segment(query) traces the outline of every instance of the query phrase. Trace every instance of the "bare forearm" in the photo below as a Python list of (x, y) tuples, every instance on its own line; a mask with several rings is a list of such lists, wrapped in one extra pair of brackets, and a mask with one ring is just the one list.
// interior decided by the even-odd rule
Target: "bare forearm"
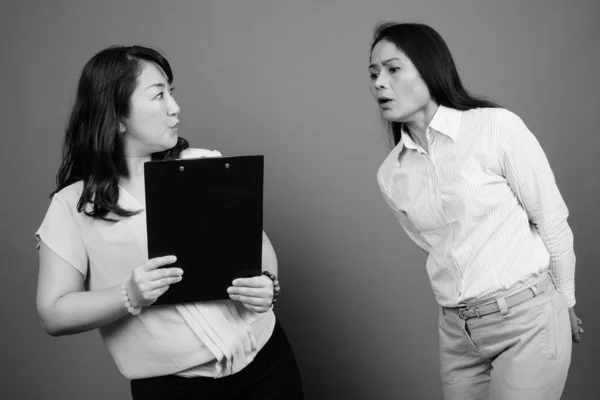
[(78, 292), (69, 293), (59, 298), (51, 305), (44, 310), (40, 312), (46, 332), (53, 336), (57, 336), (81, 333), (101, 327), (115, 321), (120, 318), (128, 314), (124, 304), (120, 286), (114, 286), (114, 287), (98, 291)]

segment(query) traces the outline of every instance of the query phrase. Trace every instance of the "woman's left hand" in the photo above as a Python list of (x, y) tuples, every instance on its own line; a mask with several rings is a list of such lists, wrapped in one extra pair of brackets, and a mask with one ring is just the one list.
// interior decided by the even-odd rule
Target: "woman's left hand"
[(569, 315), (572, 335), (572, 339), (575, 343), (579, 343), (581, 339), (581, 334), (585, 332), (581, 326), (583, 321), (577, 317), (574, 310), (574, 307), (571, 307), (567, 310), (569, 311)]
[(263, 275), (247, 278), (240, 278), (236, 279), (231, 283), (234, 285), (228, 288), (229, 297), (233, 300), (240, 301), (248, 310), (259, 313), (263, 313), (269, 310), (271, 306), (274, 292), (273, 283), (271, 279)]

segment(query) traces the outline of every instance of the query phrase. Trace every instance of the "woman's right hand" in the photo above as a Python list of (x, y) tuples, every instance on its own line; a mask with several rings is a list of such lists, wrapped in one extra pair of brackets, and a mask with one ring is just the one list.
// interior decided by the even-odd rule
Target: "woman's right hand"
[(168, 290), (170, 285), (181, 281), (183, 272), (180, 268), (159, 268), (173, 263), (177, 260), (175, 256), (165, 256), (151, 259), (146, 262), (135, 267), (131, 276), (126, 283), (127, 292), (132, 306), (136, 308), (148, 306), (152, 304), (163, 294)]

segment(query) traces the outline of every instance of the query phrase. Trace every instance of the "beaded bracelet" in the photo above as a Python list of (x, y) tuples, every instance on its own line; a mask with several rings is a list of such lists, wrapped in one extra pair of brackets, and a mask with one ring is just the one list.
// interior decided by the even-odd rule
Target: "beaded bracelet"
[(130, 301), (126, 287), (126, 283), (130, 279), (128, 278), (123, 281), (121, 286), (122, 288), (122, 293), (125, 307), (129, 313), (135, 316), (136, 315), (140, 314), (141, 310), (141, 307), (133, 307), (133, 306)]
[(276, 276), (268, 271), (263, 271), (262, 274), (266, 276), (272, 280), (273, 284), (273, 297), (272, 301), (271, 306), (274, 306), (277, 301), (278, 298), (280, 293), (280, 287), (279, 282)]

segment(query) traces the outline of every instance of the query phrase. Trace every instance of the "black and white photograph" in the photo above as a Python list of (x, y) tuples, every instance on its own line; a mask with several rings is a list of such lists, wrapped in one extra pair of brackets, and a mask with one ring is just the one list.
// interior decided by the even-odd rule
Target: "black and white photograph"
[(0, 15), (3, 144), (0, 148), (1, 199), (0, 352), (0, 398), (8, 400), (212, 400), (599, 400), (598, 378), (600, 282), (598, 232), (600, 221), (600, 78), (600, 3), (596, 0), (187, 0), (159, 1), (26, 0), (5, 4)]

